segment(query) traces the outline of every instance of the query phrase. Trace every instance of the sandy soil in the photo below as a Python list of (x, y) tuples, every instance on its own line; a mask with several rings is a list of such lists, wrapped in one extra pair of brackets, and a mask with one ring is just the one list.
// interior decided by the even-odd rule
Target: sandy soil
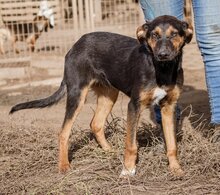
[[(180, 161), (186, 173), (184, 177), (178, 178), (171, 175), (167, 168), (167, 159), (165, 155), (164, 144), (158, 138), (158, 129), (153, 128), (149, 119), (150, 112), (146, 111), (142, 117), (138, 136), (139, 144), (139, 160), (137, 166), (137, 175), (129, 180), (120, 180), (118, 176), (122, 167), (122, 163), (125, 131), (124, 127), (128, 98), (121, 94), (112, 114), (108, 119), (106, 126), (107, 137), (113, 146), (114, 152), (106, 153), (101, 150), (90, 131), (89, 126), (95, 107), (95, 97), (91, 92), (82, 111), (73, 127), (70, 142), (71, 171), (65, 175), (58, 174), (57, 165), (57, 154), (58, 150), (57, 143), (58, 133), (61, 126), (65, 110), (65, 98), (57, 105), (47, 109), (21, 111), (9, 117), (8, 113), (11, 106), (19, 102), (47, 96), (56, 90), (57, 86), (42, 86), (19, 88), (15, 90), (2, 90), (0, 94), (0, 165), (0, 194), (136, 194), (220, 194), (220, 142), (216, 142), (219, 129), (209, 124), (210, 118), (209, 102), (206, 88), (203, 64), (195, 42), (185, 48), (184, 62), (185, 84), (183, 92), (179, 102), (182, 110), (183, 125), (182, 130), (182, 139), (179, 143), (179, 153)], [(41, 75), (41, 79), (49, 79), (45, 76)], [(16, 85), (16, 80), (9, 85)]]

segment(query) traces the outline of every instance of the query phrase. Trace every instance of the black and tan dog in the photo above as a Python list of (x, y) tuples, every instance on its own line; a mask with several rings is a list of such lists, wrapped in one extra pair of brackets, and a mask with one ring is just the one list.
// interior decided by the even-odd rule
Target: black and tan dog
[(177, 20), (175, 17), (165, 15), (143, 25), (137, 29), (137, 37), (140, 43), (136, 39), (116, 34), (104, 32), (96, 32), (85, 35), (77, 41), (67, 54), (65, 58), (65, 65), (64, 76), (59, 89), (52, 95), (44, 99), (36, 100), (15, 105), (11, 110), (10, 113), (23, 109), (48, 107), (56, 103), (67, 93), (66, 113), (61, 132), (59, 135), (59, 168), (60, 172), (66, 172), (70, 167), (68, 156), (68, 141), (70, 134), (72, 125), (80, 111), (85, 101), (88, 92), (90, 88), (96, 92), (97, 96), (97, 108), (91, 124), (91, 128), (95, 135), (98, 142), (104, 150), (110, 150), (111, 148), (104, 135), (104, 125), (107, 117), (110, 113), (120, 91), (130, 97), (127, 114), (127, 126), (126, 147), (124, 157), (124, 168), (120, 176), (134, 175), (137, 156), (137, 152), (136, 133), (138, 125), (138, 121), (141, 111), (152, 103), (160, 105), (162, 116), (162, 122), (167, 149), (167, 155), (171, 171), (175, 174), (182, 174), (182, 170), (177, 158), (177, 148), (174, 127), (174, 117), (175, 105), (178, 99), (183, 82), (182, 57), (182, 50), (185, 44), (190, 42), (193, 32), (186, 22)]
[(16, 42), (19, 41), (25, 41), (28, 45), (28, 49), (31, 49), (32, 53), (35, 49), (36, 40), (40, 37), (40, 36), (43, 31), (47, 32), (48, 28), (49, 27), (53, 28), (50, 24), (48, 19), (44, 16), (37, 16), (32, 20), (34, 21), (26, 22), (20, 22), (22, 23), (16, 22), (5, 22), (5, 26), (4, 28), (0, 28), (0, 51), (3, 55), (5, 53), (3, 45), (5, 41), (9, 41), (13, 44), (13, 48), (16, 53), (19, 53), (19, 49), (16, 46)]

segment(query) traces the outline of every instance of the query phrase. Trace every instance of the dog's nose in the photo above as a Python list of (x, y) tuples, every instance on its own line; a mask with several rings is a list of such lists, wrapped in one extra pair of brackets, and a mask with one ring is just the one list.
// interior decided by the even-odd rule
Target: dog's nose
[(169, 55), (169, 53), (165, 51), (161, 51), (158, 55), (159, 58), (162, 59), (166, 59)]

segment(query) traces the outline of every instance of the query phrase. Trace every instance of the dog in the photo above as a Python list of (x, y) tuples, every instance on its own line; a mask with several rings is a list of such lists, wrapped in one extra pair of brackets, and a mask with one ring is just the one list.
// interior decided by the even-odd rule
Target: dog
[(10, 30), (4, 27), (1, 27), (0, 30), (0, 52), (1, 54), (5, 54), (4, 46), (5, 42), (10, 41), (12, 42), (12, 39), (11, 32), (9, 31)]
[(54, 27), (50, 25), (48, 18), (44, 16), (36, 16), (33, 20), (32, 22), (25, 22), (19, 23), (14, 21), (5, 23), (5, 27), (0, 29), (0, 51), (3, 55), (5, 53), (4, 48), (4, 42), (9, 41), (12, 43), (14, 51), (17, 53), (20, 53), (19, 49), (16, 46), (16, 42), (19, 41), (25, 41), (28, 45), (28, 49), (29, 49), (33, 52), (34, 52), (37, 39), (38, 39), (43, 31), (47, 32), (48, 31), (48, 27), (52, 28)]
[(193, 33), (192, 27), (187, 22), (179, 20), (172, 16), (164, 15), (147, 22), (141, 26), (137, 28), (137, 39), (117, 34), (105, 32), (95, 32), (84, 35), (77, 41), (65, 56), (65, 66), (63, 79), (59, 88), (54, 94), (46, 98), (18, 104), (11, 108), (10, 114), (22, 109), (41, 108), (51, 106), (56, 103), (67, 93), (66, 111), (64, 121), (59, 136), (59, 172), (65, 172), (71, 167), (68, 158), (68, 140), (71, 132), (71, 128), (85, 101), (89, 89), (95, 90), (97, 97), (97, 107), (93, 118), (90, 125), (98, 143), (106, 151), (111, 150), (111, 146), (106, 140), (104, 132), (104, 125), (107, 117), (111, 111), (113, 106), (117, 99), (119, 91), (130, 97), (127, 113), (127, 133), (125, 142), (124, 167), (120, 176), (125, 177), (135, 175), (136, 169), (137, 151), (136, 134), (138, 125), (138, 121), (141, 111), (152, 104), (157, 104), (160, 106), (162, 115), (162, 123), (167, 149), (167, 154), (170, 170), (176, 175), (184, 174), (177, 157), (177, 147), (175, 133), (175, 122), (174, 118), (175, 106), (180, 94), (183, 83), (182, 54), (184, 45), (191, 41)]

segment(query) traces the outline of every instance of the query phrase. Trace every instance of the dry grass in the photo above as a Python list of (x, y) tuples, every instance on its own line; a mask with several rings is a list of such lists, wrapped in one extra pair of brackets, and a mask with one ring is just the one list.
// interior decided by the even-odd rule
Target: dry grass
[(71, 138), (70, 156), (72, 168), (70, 172), (64, 176), (57, 173), (57, 134), (53, 133), (51, 129), (39, 129), (36, 124), (43, 121), (33, 121), (30, 126), (25, 125), (13, 126), (15, 125), (2, 124), (0, 140), (0, 165), (1, 163), (0, 172), (1, 176), (0, 183), (0, 193), (3, 194), (106, 194), (206, 194), (220, 194), (220, 142), (212, 143), (213, 138), (217, 130), (213, 130), (213, 133), (207, 137), (202, 136), (202, 124), (198, 125), (196, 129), (191, 127), (190, 116), (184, 119), (182, 130), (182, 140), (178, 143), (180, 161), (185, 171), (185, 176), (181, 178), (174, 177), (169, 172), (165, 153), (164, 144), (158, 136), (160, 133), (147, 124), (142, 124), (139, 130), (138, 136), (139, 142), (139, 158), (137, 166), (137, 175), (127, 180), (120, 180), (118, 177), (123, 165), (123, 161), (124, 139), (125, 135), (124, 122), (121, 118), (112, 117), (106, 128), (106, 133), (109, 141), (115, 150), (111, 153), (106, 153), (99, 147), (89, 129), (87, 130), (74, 129)]

